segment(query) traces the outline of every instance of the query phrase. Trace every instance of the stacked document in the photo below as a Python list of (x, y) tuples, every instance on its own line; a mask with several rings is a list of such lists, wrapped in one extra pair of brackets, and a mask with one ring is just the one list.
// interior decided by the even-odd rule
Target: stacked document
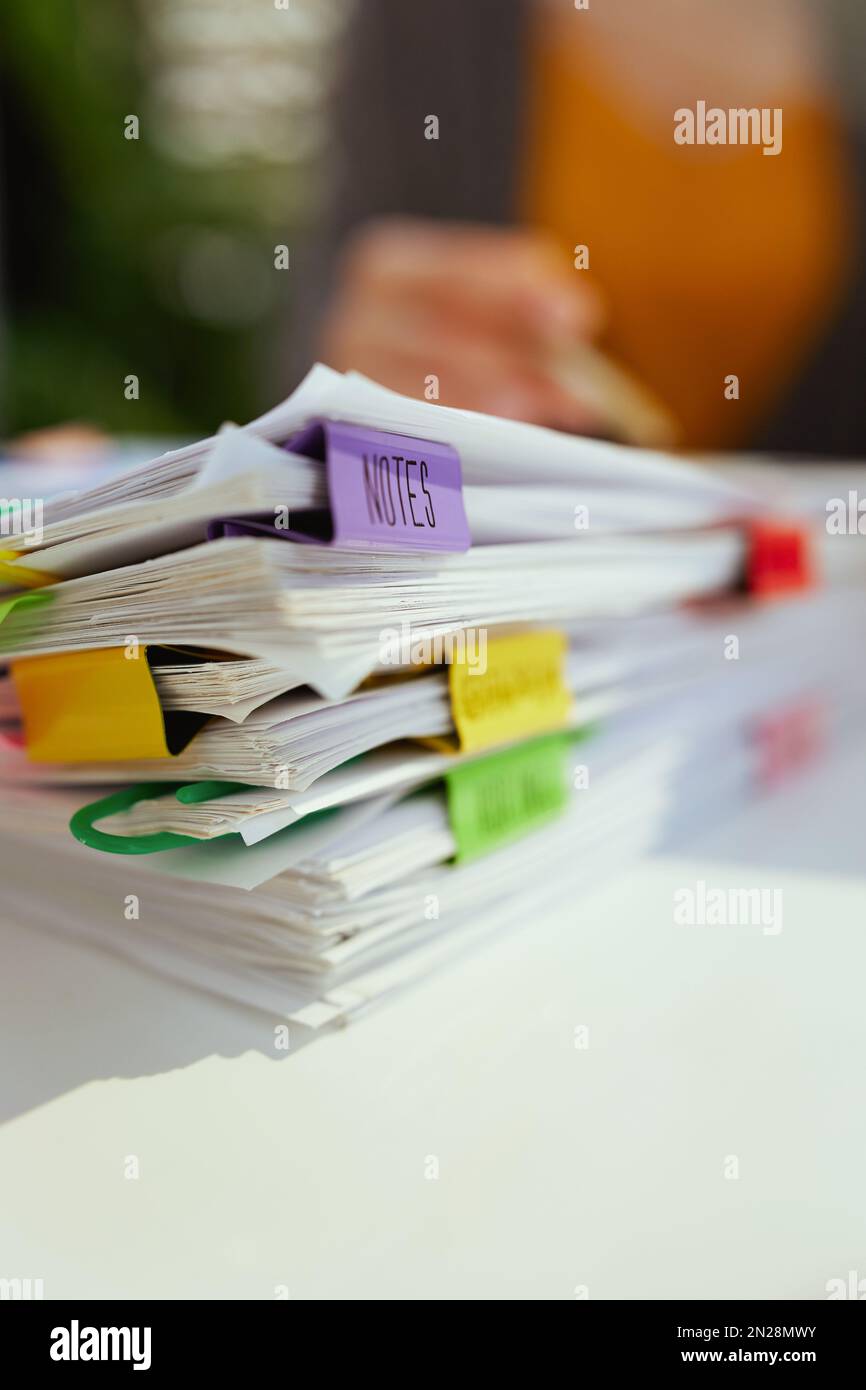
[(540, 913), (567, 905), (578, 926), (582, 894), (641, 855), (779, 779), (856, 713), (863, 691), (858, 653), (866, 635), (866, 600), (844, 575), (822, 588), (806, 515), (774, 516), (767, 490), (674, 458), (409, 400), (359, 377), (317, 367), (283, 405), (246, 427), (225, 426), (213, 437), (46, 504), (40, 528), (8, 537), (0, 568), (0, 766), (7, 908), (16, 919), (117, 949), (149, 966), (315, 1029), (342, 1021), (509, 926), (530, 928)]

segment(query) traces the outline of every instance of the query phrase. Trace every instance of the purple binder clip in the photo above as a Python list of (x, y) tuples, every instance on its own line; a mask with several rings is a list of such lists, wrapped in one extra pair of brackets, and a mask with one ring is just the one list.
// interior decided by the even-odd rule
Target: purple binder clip
[[(380, 549), (462, 552), (471, 548), (471, 538), (463, 501), (461, 466), (456, 450), (445, 444), (333, 421), (321, 420), (312, 422), (286, 442), (286, 450), (324, 461), (327, 476), (332, 534), (330, 544), (368, 547)], [(323, 540), (321, 533), (311, 539)]]

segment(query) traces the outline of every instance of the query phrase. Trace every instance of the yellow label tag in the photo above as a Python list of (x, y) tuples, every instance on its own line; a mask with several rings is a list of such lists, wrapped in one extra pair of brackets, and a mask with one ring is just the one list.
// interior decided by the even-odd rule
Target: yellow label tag
[(161, 707), (144, 648), (138, 647), (136, 656), (127, 656), (124, 647), (24, 658), (10, 664), (21, 707), (28, 757), (37, 762), (83, 762), (170, 757)]
[(566, 639), (561, 632), (547, 631), (523, 633), (492, 638), (475, 653), (471, 664), (464, 659), (452, 663), (448, 669), (452, 713), (461, 751), (473, 752), (561, 728), (567, 721), (573, 701), (565, 682)]
[(14, 551), (0, 551), (0, 584), (12, 584), (20, 588), (31, 589), (39, 588), (56, 583), (55, 576), (42, 571), (23, 566), (17, 563), (20, 557), (19, 553)]

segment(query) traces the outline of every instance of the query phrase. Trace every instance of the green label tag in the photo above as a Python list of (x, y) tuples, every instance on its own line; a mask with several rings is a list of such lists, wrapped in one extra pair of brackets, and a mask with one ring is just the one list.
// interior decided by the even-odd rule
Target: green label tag
[(570, 755), (575, 738), (568, 733), (542, 737), (453, 769), (445, 775), (450, 823), (457, 844), (456, 861), (462, 862), (482, 855), (529, 832), (560, 814), (569, 800)]
[[(39, 589), (16, 594), (0, 601), (0, 625), (15, 611), (16, 615), (22, 610), (30, 610), (45, 604), (54, 598), (54, 590)], [(16, 633), (23, 633), (25, 629), (16, 627)]]

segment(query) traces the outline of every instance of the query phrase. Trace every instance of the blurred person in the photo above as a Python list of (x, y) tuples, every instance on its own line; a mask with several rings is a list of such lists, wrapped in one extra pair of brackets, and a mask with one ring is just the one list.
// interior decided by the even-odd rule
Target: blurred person
[[(680, 444), (707, 449), (751, 446), (811, 453), (866, 453), (866, 409), (859, 369), (866, 319), (861, 249), (866, 158), (851, 98), (861, 84), (865, 23), (855, 0), (589, 0), (588, 9), (566, 0), (439, 0), (435, 6), (398, 0), (362, 0), (349, 26), (334, 96), (335, 154), (329, 204), (315, 244), (297, 264), (305, 285), (295, 330), (298, 367), (318, 356), (338, 369), (356, 369), (399, 391), (422, 397), (435, 376), (441, 401), (586, 433), (612, 432), (581, 380), (579, 345), (593, 340), (647, 388), (674, 419)], [(675, 113), (699, 105), (781, 111), (776, 151), (754, 144), (685, 144), (675, 141)]]

